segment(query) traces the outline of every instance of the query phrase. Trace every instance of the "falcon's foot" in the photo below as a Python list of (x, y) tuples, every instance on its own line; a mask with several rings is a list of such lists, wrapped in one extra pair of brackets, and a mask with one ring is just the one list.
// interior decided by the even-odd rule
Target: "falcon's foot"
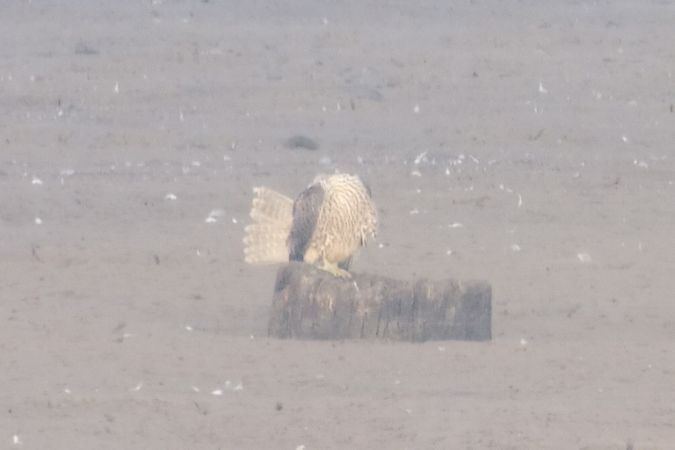
[(349, 279), (353, 276), (349, 272), (337, 266), (337, 264), (328, 262), (324, 259), (321, 264), (317, 266), (320, 269), (330, 273), (334, 276), (340, 278)]

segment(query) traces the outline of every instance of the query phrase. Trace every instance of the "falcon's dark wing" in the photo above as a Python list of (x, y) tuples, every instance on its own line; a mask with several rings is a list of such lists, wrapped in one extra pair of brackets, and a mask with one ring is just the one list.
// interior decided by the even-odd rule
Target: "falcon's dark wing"
[(320, 210), (324, 197), (324, 191), (320, 184), (316, 183), (304, 190), (295, 201), (293, 207), (293, 222), (288, 240), (289, 254), (289, 260), (294, 261), (303, 261), (304, 256), (313, 234), (318, 220)]

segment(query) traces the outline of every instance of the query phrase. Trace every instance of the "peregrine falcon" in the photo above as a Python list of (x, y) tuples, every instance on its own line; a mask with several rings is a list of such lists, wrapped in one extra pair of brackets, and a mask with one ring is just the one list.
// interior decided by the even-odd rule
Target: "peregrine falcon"
[(377, 225), (377, 212), (371, 198), (371, 191), (358, 176), (346, 174), (318, 175), (314, 180), (294, 201), (284, 195), (264, 187), (254, 188), (254, 196), (250, 215), (254, 222), (245, 228), (244, 249), (245, 261), (251, 264), (269, 264), (289, 261), (304, 261), (341, 278), (351, 278), (348, 270), (352, 257), (360, 247), (365, 245), (368, 238), (375, 237)]

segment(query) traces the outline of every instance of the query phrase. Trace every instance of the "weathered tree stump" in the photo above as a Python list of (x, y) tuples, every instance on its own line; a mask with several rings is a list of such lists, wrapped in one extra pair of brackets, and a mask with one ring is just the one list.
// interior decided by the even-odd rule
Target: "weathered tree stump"
[(485, 282), (448, 280), (432, 281), (424, 279), (409, 282), (368, 274), (353, 274), (353, 279), (341, 279), (307, 264), (292, 262), (279, 268), (275, 285), (272, 309), (268, 330), (270, 336), (282, 338), (323, 339), (342, 339), (377, 338), (408, 341), (445, 340), (491, 340), (491, 285)]

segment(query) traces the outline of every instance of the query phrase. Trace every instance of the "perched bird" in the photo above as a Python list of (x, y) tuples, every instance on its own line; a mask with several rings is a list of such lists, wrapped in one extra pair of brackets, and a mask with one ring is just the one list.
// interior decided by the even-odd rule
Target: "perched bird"
[(371, 237), (375, 236), (377, 224), (377, 212), (371, 198), (370, 190), (358, 176), (346, 174), (318, 175), (314, 180), (295, 200), (265, 187), (254, 188), (254, 196), (250, 215), (254, 222), (245, 228), (244, 247), (245, 261), (251, 264), (270, 264), (291, 261), (302, 261), (312, 264), (338, 277), (347, 278), (351, 277), (348, 270), (353, 254)]

